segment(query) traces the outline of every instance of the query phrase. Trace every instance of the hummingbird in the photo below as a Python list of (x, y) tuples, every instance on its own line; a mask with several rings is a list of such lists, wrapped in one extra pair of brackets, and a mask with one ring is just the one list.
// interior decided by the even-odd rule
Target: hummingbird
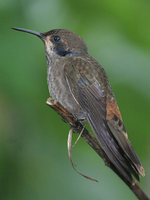
[(123, 122), (122, 117), (113, 92), (105, 71), (101, 64), (98, 63), (88, 52), (87, 46), (81, 38), (81, 37), (70, 31), (65, 29), (55, 29), (43, 33), (21, 28), (12, 28), (15, 30), (32, 34), (40, 38), (44, 43), (46, 56), (48, 65), (47, 74), (47, 80), (49, 92), (52, 98), (56, 100), (74, 116), (80, 123), (86, 122), (90, 124), (95, 134), (95, 136), (105, 154), (113, 166), (113, 167), (127, 182), (132, 183), (134, 179), (139, 181), (140, 176), (145, 176), (144, 169), (128, 138), (128, 135)]

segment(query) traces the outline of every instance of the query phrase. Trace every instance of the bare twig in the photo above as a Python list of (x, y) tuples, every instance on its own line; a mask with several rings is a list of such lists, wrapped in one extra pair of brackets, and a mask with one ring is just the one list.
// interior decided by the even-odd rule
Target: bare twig
[(84, 128), (82, 124), (70, 113), (58, 102), (50, 98), (49, 97), (46, 103), (58, 113), (63, 119), (66, 123), (70, 124), (71, 128), (73, 128), (75, 132), (75, 133), (80, 134), (82, 130), (82, 132), (81, 137), (86, 141), (99, 156), (104, 160), (105, 164), (113, 170), (128, 186), (131, 190), (137, 197), (140, 200), (150, 200), (149, 198), (140, 187), (136, 181), (132, 182), (132, 183), (125, 180), (123, 176), (118, 172), (109, 160), (109, 159), (94, 136), (90, 134), (86, 128)]
[(84, 174), (77, 169), (72, 159), (72, 140), (73, 128), (71, 128), (68, 135), (67, 145), (68, 149), (68, 154), (69, 160), (73, 168), (77, 173), (85, 178), (91, 180), (92, 181), (99, 182), (97, 180), (91, 177)]

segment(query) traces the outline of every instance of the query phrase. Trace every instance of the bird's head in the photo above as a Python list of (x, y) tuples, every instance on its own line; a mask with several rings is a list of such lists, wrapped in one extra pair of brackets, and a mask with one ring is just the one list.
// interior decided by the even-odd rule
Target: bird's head
[(81, 38), (79, 36), (72, 32), (65, 29), (56, 29), (43, 33), (38, 32), (22, 28), (12, 28), (15, 30), (24, 32), (32, 34), (37, 36), (43, 41), (45, 45), (46, 51), (49, 55), (53, 55), (54, 54), (62, 57), (70, 55), (77, 55), (82, 53), (85, 54), (87, 53), (87, 48), (85, 44)]

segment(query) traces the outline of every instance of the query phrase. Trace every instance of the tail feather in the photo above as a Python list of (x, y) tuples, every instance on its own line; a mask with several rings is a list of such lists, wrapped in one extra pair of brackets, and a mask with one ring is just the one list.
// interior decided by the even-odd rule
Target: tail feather
[(109, 129), (104, 121), (97, 115), (89, 114), (88, 116), (88, 120), (97, 136), (99, 142), (102, 148), (108, 157), (108, 158), (112, 164), (113, 164), (116, 169), (128, 182), (132, 182), (133, 178), (132, 177), (133, 174), (137, 180), (139, 180), (139, 176), (137, 170), (133, 168), (124, 155), (123, 151), (120, 148), (118, 144), (115, 139), (112, 136)]

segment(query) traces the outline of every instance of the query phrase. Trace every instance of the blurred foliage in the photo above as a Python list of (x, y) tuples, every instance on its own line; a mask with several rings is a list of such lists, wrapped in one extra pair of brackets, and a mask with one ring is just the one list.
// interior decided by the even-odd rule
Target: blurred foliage
[(146, 177), (142, 179), (141, 184), (145, 191), (150, 194), (150, 149), (149, 145), (150, 137), (150, 67), (150, 0), (100, 0), (81, 0), (4, 0), (0, 0), (0, 53), (1, 57), (0, 62), (0, 200), (16, 200), (71, 199), (93, 200), (119, 199), (124, 200), (128, 199), (132, 200), (136, 199), (129, 189), (125, 185), (111, 170), (104, 166), (103, 162), (81, 139), (74, 150), (74, 159), (79, 167), (83, 172), (100, 180), (98, 184), (86, 180), (76, 174), (72, 169), (68, 161), (66, 146), (66, 140), (69, 127), (50, 109), (45, 104), (48, 94), (46, 78), (46, 64), (43, 45), (37, 38), (21, 33), (12, 31), (10, 28), (14, 26), (22, 27), (39, 31), (45, 31), (56, 28), (67, 28), (77, 33), (83, 37), (87, 44), (90, 52), (98, 61), (102, 63), (108, 74), (119, 104), (130, 138), (144, 165), (146, 170)]

